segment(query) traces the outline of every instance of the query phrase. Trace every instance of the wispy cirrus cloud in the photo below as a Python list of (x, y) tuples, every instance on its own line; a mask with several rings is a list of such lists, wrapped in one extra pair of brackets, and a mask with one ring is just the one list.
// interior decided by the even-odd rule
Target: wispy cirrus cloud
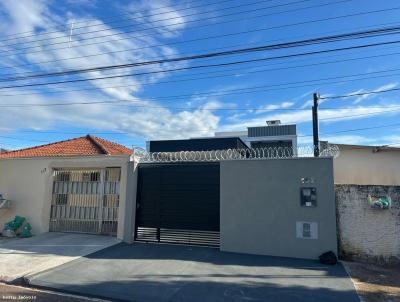
[(186, 15), (191, 15), (191, 10), (186, 10), (182, 13), (174, 9), (174, 5), (170, 1), (160, 0), (156, 0), (152, 1), (147, 1), (133, 2), (126, 7), (125, 10), (130, 13), (132, 17), (146, 24), (150, 23), (150, 27), (158, 27), (154, 30), (166, 37), (172, 37), (179, 34), (185, 27), (187, 19)]
[[(3, 42), (0, 46), (2, 50), (7, 51), (0, 62), (0, 67), (23, 65), (22, 67), (2, 70), (3, 75), (35, 71), (44, 72), (69, 69), (79, 69), (87, 67), (113, 65), (164, 58), (179, 55), (178, 50), (165, 44), (164, 40), (171, 37), (171, 31), (175, 35), (185, 28), (185, 18), (175, 9), (173, 4), (167, 1), (143, 1), (137, 6), (124, 7), (124, 12), (131, 12), (138, 25), (138, 29), (153, 27), (163, 28), (161, 37), (159, 28), (143, 31), (139, 39), (121, 30), (115, 29), (88, 14), (74, 15), (69, 11), (61, 15), (52, 10), (52, 1), (6, 1), (0, 2), (0, 15), (10, 22), (0, 24), (3, 33), (13, 33), (29, 31), (37, 32), (50, 27), (52, 33), (45, 35), (28, 35), (17, 40)], [(23, 128), (38, 129), (42, 130), (57, 127), (79, 127), (100, 130), (129, 132), (133, 137), (145, 139), (158, 138), (175, 138), (208, 134), (217, 127), (220, 119), (212, 110), (222, 106), (216, 99), (206, 99), (198, 109), (178, 110), (159, 107), (164, 104), (138, 96), (149, 83), (156, 83), (161, 79), (169, 76), (168, 72), (143, 76), (133, 76), (101, 80), (90, 80), (86, 82), (65, 86), (52, 86), (37, 88), (25, 88), (2, 90), (0, 94), (0, 104), (40, 104), (78, 102), (133, 100), (135, 107), (117, 104), (82, 105), (50, 107), (3, 108), (0, 112), (0, 127), (12, 131)], [(115, 74), (137, 73), (182, 67), (186, 63), (169, 63), (160, 65), (152, 65), (114, 72), (96, 71), (73, 77), (73, 79), (87, 79)], [(67, 26), (63, 30), (58, 26), (64, 22), (65, 26), (72, 20), (80, 25), (87, 24), (96, 26), (73, 30), (71, 48), (68, 43), (50, 45), (55, 42), (69, 42), (69, 31)], [(70, 90), (75, 89), (96, 89), (84, 91), (72, 91), (61, 93), (52, 93), (56, 91)], [(156, 13), (161, 13), (156, 17), (146, 17)], [(87, 33), (94, 30), (100, 33)], [(140, 10), (140, 16), (134, 13)], [(27, 47), (31, 50), (19, 50)], [(26, 16), (20, 11), (27, 11)], [(18, 42), (18, 46), (10, 46)], [(171, 19), (163, 21), (159, 19)]]
[(262, 105), (259, 109), (261, 110), (258, 111), (256, 111), (254, 112), (259, 114), (263, 112), (264, 111), (259, 111), (262, 110), (269, 110), (286, 109), (291, 107), (296, 103), (289, 101), (285, 101), (280, 103), (274, 104), (270, 104), (263, 106)]
[[(395, 82), (391, 83), (389, 83), (381, 86), (368, 92), (378, 93), (379, 92), (391, 89), (398, 87), (399, 83)], [(365, 100), (370, 99), (376, 96), (376, 94), (368, 94), (357, 97), (353, 102), (353, 104), (357, 104)], [(366, 90), (362, 89), (355, 92), (349, 94), (357, 94), (367, 92)]]

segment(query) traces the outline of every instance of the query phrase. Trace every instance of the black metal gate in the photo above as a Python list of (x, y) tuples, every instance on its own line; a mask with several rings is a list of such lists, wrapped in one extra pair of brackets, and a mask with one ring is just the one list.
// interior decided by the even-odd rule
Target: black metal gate
[(135, 239), (139, 241), (146, 241), (219, 246), (220, 216), (220, 172), (219, 162), (213, 163), (200, 163), (140, 164), (138, 172), (138, 184)]

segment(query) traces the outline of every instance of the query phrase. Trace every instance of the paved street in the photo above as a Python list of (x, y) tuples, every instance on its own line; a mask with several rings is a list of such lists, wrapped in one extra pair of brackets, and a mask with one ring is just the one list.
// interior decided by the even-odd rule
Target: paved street
[(30, 281), (32, 285), (66, 292), (105, 297), (113, 300), (134, 301), (177, 301), (273, 301), (288, 302), (332, 301), (360, 302), (353, 285), (342, 265), (325, 266), (316, 261), (274, 257), (227, 253), (211, 248), (137, 243), (130, 246), (122, 243), (73, 261), (31, 277)]

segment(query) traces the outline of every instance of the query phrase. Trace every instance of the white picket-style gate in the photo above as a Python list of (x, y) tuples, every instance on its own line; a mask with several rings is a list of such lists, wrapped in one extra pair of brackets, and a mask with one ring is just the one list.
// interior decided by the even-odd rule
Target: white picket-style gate
[(50, 224), (50, 231), (59, 232), (68, 232), (116, 235), (118, 221), (118, 217), (120, 186), (120, 168), (107, 168), (103, 169), (55, 169), (53, 173), (53, 185), (51, 205)]

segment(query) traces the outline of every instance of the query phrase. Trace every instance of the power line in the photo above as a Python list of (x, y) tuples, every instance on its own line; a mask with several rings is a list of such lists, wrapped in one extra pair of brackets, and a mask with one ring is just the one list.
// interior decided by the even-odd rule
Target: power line
[[(245, 88), (226, 90), (221, 93), (199, 93), (195, 96), (202, 96), (206, 95), (211, 96), (223, 96), (235, 94), (244, 94), (269, 91), (293, 89), (294, 88), (301, 88), (309, 86), (313, 86), (316, 84), (324, 84), (324, 85), (340, 83), (347, 83), (353, 81), (357, 81), (375, 78), (392, 76), (393, 75), (388, 75), (369, 77), (358, 79), (350, 79), (320, 83), (304, 84), (305, 83), (321, 81), (322, 80), (351, 77), (365, 75), (365, 73), (360, 74), (345, 75), (306, 81), (300, 81), (288, 83), (283, 83), (271, 85), (264, 85)], [(154, 106), (146, 105), (140, 105), (136, 106), (131, 104), (140, 102), (141, 101), (130, 100), (126, 100), (109, 101), (89, 102), (74, 102), (51, 104), (20, 104), (4, 105), (0, 107), (42, 107), (61, 106), (80, 105), (103, 104), (134, 107), (147, 108), (177, 109), (188, 110), (200, 110), (198, 111), (207, 110), (213, 111), (220, 110), (236, 110), (231, 108), (223, 109), (215, 109), (179, 107)], [(188, 95), (179, 95), (159, 97), (153, 98), (155, 101), (167, 98), (167, 100), (171, 101), (193, 96), (190, 94)], [(303, 84), (299, 86), (282, 87), (287, 85), (292, 85), (295, 84)], [(281, 88), (259, 89), (265, 87), (281, 87)], [(380, 72), (370, 72), (374, 74), (388, 71), (382, 71)], [(244, 108), (241, 110), (250, 110), (253, 108)], [(146, 98), (146, 100), (151, 100), (150, 98)], [(270, 109), (266, 110), (263, 111), (271, 111)], [(256, 108), (253, 110), (261, 110)], [(331, 108), (335, 110), (339, 108)], [(388, 106), (383, 107), (388, 109)], [(129, 103), (125, 105), (124, 102)]]
[[(350, 132), (354, 132), (370, 130), (376, 129), (387, 128), (391, 127), (400, 126), (400, 123), (395, 123), (393, 124), (389, 124), (374, 126), (370, 127), (356, 128), (352, 128), (344, 130), (329, 132), (325, 132), (319, 134), (326, 135), (344, 133)], [(309, 137), (314, 135), (312, 134), (309, 134), (305, 135), (298, 135), (298, 137)]]
[[(17, 36), (31, 33), (34, 35), (13, 38), (15, 39), (22, 38), (24, 38), (47, 34), (56, 33), (60, 31), (59, 30), (55, 31), (45, 31), (43, 32), (29, 31), (10, 34), (4, 36)], [(65, 24), (57, 26), (49, 27), (46, 30), (51, 29), (61, 28), (65, 29), (66, 28)], [(122, 14), (118, 14), (111, 16), (113, 17), (117, 17), (125, 15), (131, 15), (131, 13), (126, 13)], [(76, 21), (78, 22), (74, 22), (74, 24), (79, 24), (91, 22), (92, 21)], [(170, 7), (168, 4), (167, 6), (163, 6), (156, 8), (152, 10), (157, 10)], [(193, 0), (195, 1), (189, 1), (182, 4), (186, 5), (195, 2), (199, 1), (197, 0)], [(146, 11), (148, 10), (144, 10), (135, 12), (136, 13), (148, 12)], [(216, 2), (218, 3), (212, 3), (209, 5), (219, 4), (220, 2)], [(232, 0), (225, 0), (220, 3), (230, 1)], [(72, 23), (69, 23), (67, 25), (68, 28)], [(99, 23), (97, 26), (100, 25)], [(106, 20), (108, 19), (107, 17)]]
[(388, 89), (376, 91), (372, 91), (361, 93), (354, 93), (346, 95), (331, 96), (321, 97), (319, 98), (322, 99), (331, 99), (346, 98), (358, 96), (370, 95), (375, 94), (384, 93), (394, 91), (399, 91), (400, 89), (400, 88), (390, 88), (392, 89)]
[[(248, 71), (243, 71), (239, 74), (252, 74), (261, 72), (283, 70), (299, 68), (329, 64), (335, 63), (352, 61), (361, 59), (377, 57), (381, 57), (383, 55), (379, 55), (375, 56), (370, 56), (362, 58), (353, 58), (349, 59), (337, 60), (325, 62), (320, 62), (309, 64), (298, 65), (274, 68), (260, 69)], [(158, 81), (157, 84), (173, 83), (189, 81), (224, 77), (235, 76), (237, 75), (237, 73), (223, 74), (218, 74), (214, 76), (210, 76), (210, 74), (215, 73), (219, 73), (222, 71), (209, 71), (205, 72), (195, 73), (198, 75), (204, 74), (208, 75), (205, 77), (183, 78), (184, 79), (179, 78), (174, 80)], [(136, 76), (144, 75), (162, 72), (192, 69), (193, 68), (180, 68), (178, 69), (166, 70), (162, 71), (148, 72), (117, 76), (117, 77)], [(205, 65), (201, 66), (193, 66), (199, 68), (204, 68), (215, 67), (215, 65)], [(228, 70), (223, 71), (234, 71), (241, 70), (249, 67), (241, 67)], [(146, 82), (136, 82), (139, 84), (151, 84)], [(66, 91), (55, 91), (57, 93), (64, 92)], [(400, 53), (387, 54), (389, 55), (400, 54)], [(224, 66), (224, 64), (219, 64), (216, 66)], [(237, 64), (244, 63), (242, 62), (234, 62)], [(13, 94), (11, 96), (20, 95), (22, 94)], [(1, 96), (10, 96), (2, 94)], [(127, 87), (127, 84), (122, 86)], [(102, 88), (95, 88), (98, 89), (104, 89)], [(232, 63), (227, 65), (233, 65)], [(270, 66), (267, 63), (266, 66)], [(388, 70), (389, 72), (394, 70)], [(71, 91), (77, 91), (76, 89)], [(258, 66), (263, 66), (262, 64)]]
[[(158, 64), (191, 60), (217, 57), (265, 51), (270, 50), (283, 49), (334, 42), (352, 39), (364, 38), (374, 36), (391, 34), (395, 33), (395, 34), (399, 33), (400, 27), (393, 27), (361, 32), (355, 32), (346, 34), (321, 37), (310, 39), (270, 45), (219, 52), (201, 54), (192, 56), (179, 57), (168, 59), (164, 59), (153, 61), (146, 61), (127, 64), (111, 65), (94, 68), (90, 68), (51, 73), (31, 75), (24, 77), (19, 77), (0, 79), (3, 81), (11, 81), (53, 76), (69, 75), (96, 71), (100, 71), (151, 65)], [(75, 80), (44, 83), (29, 84), (5, 86), (0, 87), (0, 89), (49, 85), (64, 83), (85, 81), (97, 79), (107, 79), (115, 77), (123, 77), (121, 76), (109, 76), (107, 77), (100, 77), (96, 78)], [(343, 49), (350, 49), (380, 45), (387, 43), (397, 43), (400, 41), (392, 41), (388, 42), (366, 45), (353, 46)], [(262, 59), (253, 59), (257, 61)]]
[[(400, 126), (400, 123), (396, 123), (392, 124), (387, 124), (375, 126), (358, 128), (351, 128), (343, 130), (338, 131), (326, 132), (320, 133), (323, 135), (337, 134), (341, 133), (354, 132), (370, 130), (377, 129), (393, 127)], [(30, 131), (24, 130), (26, 131), (20, 131), (18, 132), (32, 133), (36, 133), (57, 134), (85, 134), (88, 132), (72, 132), (40, 131)], [(28, 139), (12, 137), (8, 136), (0, 136), (0, 138), (5, 138), (25, 141), (42, 142), (48, 143), (50, 141), (36, 140)], [(89, 133), (96, 134), (100, 134), (119, 135), (117, 134), (128, 135), (133, 133), (131, 132), (91, 132)], [(200, 132), (198, 131), (204, 132), (215, 131), (219, 128), (213, 128), (211, 129), (206, 129), (190, 130), (193, 132)], [(309, 137), (313, 134), (308, 134), (306, 135), (298, 135), (298, 137)], [(393, 143), (396, 144), (398, 143)]]
[[(121, 105), (121, 103), (127, 103), (122, 105), (134, 108), (173, 109), (187, 110), (210, 111), (249, 111), (253, 112), (262, 111), (270, 112), (277, 111), (307, 111), (311, 109), (311, 108), (298, 107), (294, 108), (285, 108), (273, 107), (276, 104), (270, 104), (272, 107), (268, 108), (259, 108), (250, 107), (246, 108), (229, 107), (204, 108), (200, 107), (184, 107), (148, 105), (134, 105), (141, 102), (138, 101), (128, 100), (120, 100), (116, 101), (108, 101), (86, 102), (79, 102), (57, 103), (46, 104), (28, 103), (24, 103), (8, 105), (0, 105), (0, 108), (41, 107), (55, 107), (62, 106), (85, 105), (96, 105), (100, 104), (117, 105)], [(368, 114), (382, 113), (389, 112), (394, 112), (400, 110), (400, 105), (390, 105), (388, 106), (368, 106), (363, 108), (368, 109), (379, 109), (398, 108), (395, 110), (389, 110), (373, 112)], [(354, 107), (329, 107), (319, 108), (319, 110), (329, 110), (358, 109), (359, 107), (352, 106)]]
[[(380, 114), (382, 113), (386, 114), (387, 113), (395, 113), (399, 112), (399, 109), (394, 109), (396, 110), (386, 110), (370, 112), (362, 114), (357, 114), (340, 116), (324, 118), (319, 118), (320, 121), (331, 120), (339, 121), (339, 120), (348, 118), (359, 117), (374, 115)], [(368, 109), (368, 107), (364, 107), (367, 109)]]
[[(339, 63), (357, 60), (367, 59), (380, 57), (384, 57), (394, 55), (399, 55), (400, 52), (391, 53), (378, 55), (360, 57), (329, 61), (318, 62), (310, 64), (306, 64), (294, 66), (290, 66), (266, 69), (247, 72), (248, 73), (253, 73), (271, 71), (299, 68), (329, 64)], [(84, 91), (99, 90), (113, 88), (121, 88), (130, 86), (128, 85), (118, 85), (116, 86), (97, 87), (87, 88), (62, 90), (50, 91), (46, 91), (46, 94), (63, 93), (67, 92)], [(169, 72), (180, 70), (184, 70), (203, 67), (201, 66), (194, 66), (190, 67), (157, 71), (131, 74), (128, 76), (138, 76), (156, 73)], [(206, 72), (195, 73), (198, 75), (201, 74), (208, 74), (207, 79), (221, 77), (223, 77), (227, 75), (208, 76), (213, 73), (218, 73), (222, 71), (208, 71)], [(31, 95), (32, 93), (17, 93), (12, 94), (0, 94), (0, 96), (5, 97), (10, 97), (24, 95)], [(241, 67), (225, 70), (223, 71), (232, 71), (241, 70), (245, 68), (251, 69), (250, 68), (254, 69), (254, 67)], [(257, 65), (258, 67), (275, 65), (279, 64), (283, 64), (283, 62), (280, 63), (270, 64)], [(202, 79), (204, 78), (195, 78), (189, 79), (185, 78), (181, 81), (195, 80)], [(157, 83), (169, 83), (172, 81), (162, 81)], [(213, 67), (213, 64), (209, 65), (204, 65), (204, 67)], [(178, 82), (182, 80), (176, 80), (171, 82)], [(243, 61), (238, 63), (248, 63)], [(235, 73), (230, 75), (236, 75)], [(265, 60), (265, 58), (260, 60)]]
[[(251, 33), (264, 31), (289, 27), (315, 23), (319, 22), (335, 20), (345, 18), (382, 12), (396, 10), (400, 9), (400, 7), (392, 7), (394, 8), (387, 9), (370, 11), (351, 14), (332, 17), (313, 20), (287, 24), (265, 28), (250, 30), (239, 32), (201, 38), (183, 41), (161, 44), (156, 45), (152, 45), (144, 47), (133, 48), (125, 51), (131, 51), (140, 50), (148, 48), (153, 48), (159, 46), (167, 46), (179, 44), (199, 41), (219, 38), (231, 36)], [(84, 44), (79, 45), (79, 47), (83, 46), (87, 46), (99, 44), (102, 44), (106, 42), (114, 42), (129, 39), (133, 37), (128, 36), (122, 38), (106, 41), (97, 42)], [(64, 47), (60, 48), (55, 48), (49, 49), (53, 51), (56, 50), (65, 49), (68, 47)], [(30, 51), (30, 54), (43, 52), (43, 50), (39, 50), (37, 51)], [(5, 57), (18, 55), (24, 53), (14, 53)], [(134, 36), (133, 38), (137, 38), (150, 35), (142, 35), (140, 36)], [(252, 17), (247, 17), (242, 20), (247, 20)], [(228, 21), (217, 23), (219, 24), (228, 22)], [(209, 26), (207, 25), (201, 25), (200, 27)], [(262, 15), (260, 17), (264, 17), (267, 15)], [(86, 55), (81, 57), (87, 57)], [(212, 24), (217, 24), (216, 22)], [(125, 32), (126, 34), (130, 32)]]
[[(103, 104), (134, 107), (171, 109), (192, 110), (197, 110), (201, 111), (203, 110), (216, 111), (220, 110), (245, 111), (290, 111), (309, 110), (309, 108), (236, 108), (221, 108), (177, 107), (156, 106), (150, 105), (134, 105), (143, 102), (135, 100), (125, 99), (124, 100), (108, 101), (82, 102), (51, 103), (50, 104), (24, 103), (2, 104), (0, 107), (7, 108), (32, 107), (47, 107), (62, 106), (85, 105), (94, 105)], [(384, 106), (368, 106), (368, 109), (377, 109), (400, 108), (400, 105), (388, 105)], [(320, 110), (328, 110), (351, 109), (357, 109), (357, 107), (328, 107), (320, 108)], [(240, 93), (261, 92), (267, 90), (258, 90), (242, 91), (244, 90), (248, 90), (251, 88), (245, 88), (241, 89), (235, 89), (241, 91)], [(289, 85), (292, 83), (286, 84), (265, 85), (260, 87), (271, 87)], [(352, 81), (354, 80), (343, 80), (345, 81), (322, 83), (325, 84), (339, 83)], [(280, 88), (282, 89), (286, 89), (303, 87), (308, 85), (301, 85), (303, 86), (288, 87)], [(335, 78), (352, 77), (350, 76), (340, 76)], [(234, 93), (225, 93), (222, 95), (232, 94)], [(361, 79), (353, 79), (356, 81)], [(310, 80), (314, 82), (318, 80)], [(302, 82), (294, 82), (298, 84)], [(311, 81), (305, 81), (306, 83)], [(269, 90), (275, 90), (274, 88)]]
[[(83, 58), (98, 56), (115, 53), (131, 51), (140, 49), (144, 49), (142, 48), (134, 48), (132, 49), (128, 49), (115, 51), (105, 52), (97, 54), (81, 56), (74, 57), (62, 59), (45, 61), (37, 62), (34, 64), (28, 64), (18, 65), (14, 66), (0, 67), (0, 69), (3, 69), (17, 67), (23, 67), (37, 64), (50, 63), (68, 60)], [(237, 46), (241, 46), (246, 45), (247, 47), (249, 43), (245, 44), (234, 45), (235, 47)], [(155, 47), (161, 45), (150, 45), (150, 47)], [(242, 20), (247, 20), (252, 17), (246, 17), (246, 18)], [(213, 23), (212, 25), (221, 24), (221, 22), (217, 23)], [(195, 39), (193, 40), (187, 41), (188, 42), (193, 42), (197, 40)], [(221, 47), (219, 48), (213, 48), (216, 49), (222, 49), (227, 47)], [(283, 39), (281, 39), (275, 39), (275, 41), (279, 41)], [(232, 20), (230, 21), (225, 21), (227, 22), (236, 21), (238, 20)], [(178, 43), (186, 43), (186, 41), (183, 41), (181, 42)], [(263, 17), (264, 15), (260, 16), (258, 17)], [(162, 44), (165, 45), (170, 45), (168, 44)], [(254, 43), (250, 43), (251, 44), (256, 44)], [(205, 25), (203, 26), (207, 26), (209, 25)]]
[[(363, 45), (342, 48), (338, 48), (331, 50), (326, 50), (296, 54), (282, 56), (262, 58), (241, 61), (213, 64), (196, 66), (184, 67), (166, 70), (161, 70), (146, 72), (123, 75), (110, 76), (113, 77), (119, 77), (134, 76), (160, 73), (187, 70), (201, 68), (216, 67), (234, 65), (238, 64), (251, 63), (268, 60), (275, 59), (289, 58), (294, 56), (307, 55), (311, 55), (335, 51), (340, 51), (349, 50), (366, 47), (379, 46), (387, 44), (399, 43), (400, 41), (391, 41), (387, 42)], [(0, 82), (10, 81), (23, 80), (34, 78), (46, 77), (51, 76), (62, 76), (85, 72), (99, 71), (93, 67), (89, 70), (73, 70), (55, 73), (39, 74), (34, 75), (0, 79)], [(104, 67), (97, 67), (101, 70), (124, 68), (137, 67), (135, 66), (126, 66), (126, 64), (121, 65), (117, 65)], [(103, 80), (103, 77), (99, 78)]]
[[(237, 89), (225, 90), (221, 93), (222, 92), (214, 93), (197, 93), (177, 95), (167, 96), (159, 96), (150, 98), (146, 97), (145, 100), (161, 100), (174, 98), (175, 99), (184, 99), (188, 97), (192, 97), (194, 96), (198, 97), (205, 96), (223, 96), (235, 94), (244, 94), (256, 92), (275, 91), (280, 90), (291, 89), (296, 88), (309, 87), (319, 84), (327, 85), (330, 84), (335, 84), (365, 80), (386, 77), (392, 77), (393, 75), (381, 75), (383, 76), (368, 77), (357, 79), (352, 79), (336, 81), (326, 82), (322, 83), (304, 84), (300, 86), (294, 86), (282, 88), (271, 89), (260, 89), (265, 87), (270, 87), (267, 85), (255, 86), (247, 88), (241, 88)], [(286, 83), (284, 84), (278, 84), (274, 86), (279, 86), (288, 85), (294, 83)], [(250, 91), (242, 91), (244, 90), (248, 90), (251, 89)], [(253, 90), (258, 88), (261, 90)], [(295, 83), (301, 83), (300, 81)], [(395, 74), (396, 76), (400, 74)]]
[[(253, 9), (244, 11), (225, 14), (218, 16), (214, 16), (203, 18), (202, 17), (202, 21), (209, 20), (235, 15), (240, 15), (244, 14), (268, 9), (311, 1), (312, 0), (301, 0), (284, 4), (280, 4), (276, 5)], [(148, 27), (144, 29), (135, 30), (124, 32), (127, 33), (133, 33), (156, 29), (164, 29), (167, 27), (181, 25), (190, 23), (197, 22), (197, 20), (191, 20), (187, 21), (174, 23), (158, 26)], [(151, 22), (145, 22), (148, 23), (153, 23), (163, 21), (167, 21), (180, 18), (185, 17), (204, 14), (209, 13), (214, 13), (216, 10), (212, 10), (199, 13), (194, 13), (187, 15), (182, 15), (182, 16), (163, 19)], [(91, 34), (106, 31), (135, 26), (133, 25), (126, 25), (128, 26), (123, 26), (92, 31), (84, 32), (84, 34)], [(78, 40), (82, 41), (95, 39), (119, 35), (121, 34), (119, 33), (106, 34), (108, 35), (97, 36)], [(65, 38), (65, 36), (61, 36), (57, 37), (53, 37), (29, 42), (41, 42), (51, 40), (57, 38)], [(7, 52), (18, 50), (23, 50), (35, 48), (40, 47), (40, 46), (33, 46), (22, 48), (17, 48), (13, 50), (2, 51)], [(240, 5), (229, 7), (224, 8), (223, 10), (240, 7), (252, 5), (253, 4), (240, 4)], [(49, 45), (56, 45), (65, 44), (70, 41), (62, 41), (46, 44)], [(3, 45), (10, 47), (15, 46), (21, 44), (19, 43), (15, 44), (9, 44)], [(255, 2), (255, 4), (272, 1), (270, 0), (263, 0), (261, 1)], [(283, 12), (269, 13), (268, 15), (273, 15), (283, 13)], [(339, 2), (347, 2), (352, 0), (340, 0)], [(209, 24), (201, 26), (211, 26)]]
[(395, 123), (393, 124), (389, 124), (374, 126), (370, 127), (366, 127), (353, 129), (349, 129), (338, 131), (322, 133), (323, 134), (334, 134), (350, 132), (359, 131), (363, 131), (367, 130), (378, 129), (392, 127), (400, 126), (400, 123)]
[[(11, 34), (5, 35), (7, 37), (14, 36), (18, 37), (0, 40), (0, 42), (11, 40), (20, 39), (39, 36), (46, 35), (59, 32), (59, 30), (54, 31), (46, 31), (37, 33), (36, 31), (30, 31)], [(146, 18), (155, 16), (156, 15), (182, 11), (199, 7), (204, 6), (204, 2), (200, 5), (188, 7), (181, 9), (176, 9), (172, 11), (163, 12), (151, 15), (145, 16)], [(90, 25), (78, 27), (74, 29), (87, 28), (97, 26), (101, 26), (105, 24), (102, 22), (95, 25)], [(206, 5), (214, 5), (223, 3), (227, 2), (231, 2), (231, 0), (224, 0), (222, 1), (218, 1), (213, 3), (209, 3)], [(168, 8), (171, 6), (169, 5), (163, 6), (156, 8), (152, 8), (152, 10), (159, 10), (164, 8)], [(77, 21), (73, 23), (74, 25), (79, 24), (92, 22), (90, 21)], [(47, 28), (47, 29), (60, 28), (65, 29), (65, 24), (59, 26)], [(122, 14), (114, 15), (113, 17), (128, 15), (132, 15), (132, 13), (126, 13)], [(194, 2), (198, 2), (198, 0), (190, 1), (183, 3), (186, 5)], [(147, 10), (133, 12), (136, 14), (140, 13), (147, 12)], [(132, 18), (122, 20), (119, 18), (116, 20), (119, 21), (132, 20)], [(24, 36), (21, 35), (32, 33), (32, 35)], [(66, 25), (67, 27), (72, 25), (72, 23)], [(106, 24), (115, 23), (113, 22), (109, 22)], [(274, 1), (272, 0), (266, 0), (269, 1)], [(110, 19), (109, 17), (105, 20)], [(115, 20), (114, 18), (110, 20)]]
[[(52, 134), (69, 134), (78, 135), (90, 133), (94, 135), (129, 135), (133, 133), (131, 132), (121, 131), (115, 132), (81, 131), (53, 131), (31, 130), (20, 130), (17, 132), (29, 133)], [(345, 132), (359, 131), (363, 131), (365, 130), (383, 128), (396, 126), (400, 126), (400, 122), (396, 124), (389, 124), (372, 127), (359, 128), (355, 129), (348, 129), (340, 131), (330, 132), (326, 132), (320, 134), (333, 134)], [(191, 130), (194, 132), (204, 132), (215, 131), (219, 129), (220, 128), (207, 128), (209, 129), (205, 129)], [(305, 137), (312, 136), (312, 134), (307, 134), (309, 135), (298, 135), (298, 137)]]
[[(234, 6), (228, 7), (223, 7), (223, 9), (217, 10), (213, 9), (208, 11), (204, 11), (197, 13), (193, 13), (188, 15), (184, 15), (165, 19), (159, 19), (151, 21), (145, 23), (154, 23), (162, 21), (168, 21), (176, 19), (179, 19), (183, 17), (188, 17), (212, 13), (215, 13), (219, 11), (224, 11), (229, 9), (242, 7), (246, 7), (257, 4), (270, 2), (275, 0), (262, 0), (257, 2), (242, 4)], [(118, 23), (126, 21), (135, 20), (154, 17), (155, 15), (166, 14), (173, 12), (176, 12), (205, 6), (203, 2), (202, 4), (195, 6), (190, 7), (179, 10), (175, 10), (167, 12), (163, 12), (156, 14), (141, 16), (138, 18), (127, 18), (122, 20), (120, 19), (113, 22), (108, 22), (107, 25), (113, 23)], [(263, 8), (261, 8), (262, 10), (266, 9), (279, 7), (306, 2), (313, 1), (311, 0), (300, 0), (302, 1), (297, 1), (281, 4), (271, 6)], [(134, 26), (132, 25), (112, 27), (112, 29), (124, 28)], [(222, 3), (227, 2), (233, 2), (230, 0), (225, 0), (218, 3), (210, 3), (213, 5)], [(77, 29), (91, 27), (100, 25), (93, 25), (91, 26), (85, 26), (77, 27)], [(208, 7), (211, 4), (207, 4)], [(347, 0), (350, 1), (352, 0)]]
[[(176, 17), (172, 17), (164, 19), (160, 19), (152, 21), (140, 22), (139, 25), (148, 24), (154, 24), (158, 22), (167, 21), (205, 14), (214, 13), (218, 11), (222, 11), (228, 10), (233, 8), (237, 8), (245, 6), (249, 6), (265, 2), (269, 2), (273, 0), (262, 0), (256, 2), (245, 4), (235, 5), (237, 6), (225, 7), (220, 10), (215, 10), (205, 11), (197, 13), (193, 13), (186, 15), (181, 15)], [(203, 18), (201, 19), (202, 21), (215, 19), (228, 16), (236, 15), (269, 9), (284, 6), (306, 2), (308, 2), (312, 0), (301, 0), (288, 3), (275, 5), (239, 12), (231, 13), (222, 15)], [(156, 29), (169, 30), (165, 28), (190, 23), (197, 22), (197, 20), (189, 20), (189, 21), (167, 24), (161, 26), (157, 26), (149, 27), (142, 29), (129, 31), (128, 33), (133, 33)], [(134, 24), (131, 25), (128, 25), (113, 27), (97, 30), (84, 32), (79, 34), (89, 34), (113, 30), (137, 26)], [(33, 41), (22, 42), (24, 43), (39, 42), (62, 38), (65, 39), (65, 35), (62, 36), (54, 37)], [(107, 34), (109, 35), (96, 36), (79, 40), (82, 41), (118, 35), (119, 34)], [(50, 45), (55, 45), (64, 44), (67, 42), (63, 41), (49, 44)], [(21, 44), (20, 42), (16, 44), (7, 44), (3, 46), (15, 46)], [(74, 27), (74, 31), (81, 28), (87, 28), (91, 26), (85, 26), (83, 27)], [(221, 23), (212, 23), (214, 24), (202, 25), (205, 26), (209, 26)], [(339, 2), (347, 2), (353, 0), (343, 0)], [(282, 11), (277, 13), (272, 13), (272, 15), (277, 14), (283, 13)], [(35, 48), (40, 46), (32, 46), (29, 48)], [(152, 16), (151, 15), (143, 17), (147, 18)]]
[[(344, 60), (339, 60), (327, 62), (321, 62), (310, 64), (299, 65), (295, 66), (291, 66), (276, 68), (271, 68), (258, 70), (248, 71), (244, 71), (240, 73), (241, 75), (246, 74), (251, 74), (269, 71), (285, 70), (290, 69), (306, 67), (313, 66), (317, 66), (326, 64), (330, 64), (339, 62), (343, 62), (352, 61), (356, 59), (346, 59)], [(190, 78), (177, 79), (173, 80), (158, 81), (157, 84), (162, 84), (182, 82), (198, 80), (209, 80), (207, 79), (235, 76), (238, 74), (236, 73), (226, 74), (222, 74), (211, 76), (208, 74), (212, 73), (221, 72), (219, 71), (208, 71), (210, 72), (196, 73), (199, 74), (207, 74), (207, 76)], [(400, 70), (398, 68), (384, 71), (378, 71), (381, 72), (388, 72)], [(146, 82), (136, 82), (139, 84), (151, 84)], [(243, 68), (235, 69), (240, 71)], [(121, 75), (124, 77), (127, 75)], [(372, 57), (377, 57), (375, 56), (369, 56)], [(20, 93), (16, 95), (21, 95)], [(97, 88), (100, 89), (102, 88)]]
[[(246, 31), (233, 34), (243, 34), (261, 31), (281, 28), (302, 25), (310, 23), (320, 22), (350, 17), (380, 12), (382, 11), (380, 10), (376, 11), (371, 11), (345, 15), (337, 16), (333, 17), (314, 20), (289, 24), (261, 29)], [(116, 53), (123, 52), (138, 50), (143, 49), (148, 47), (137, 48), (122, 50), (106, 52), (101, 53), (97, 54), (87, 55), (61, 59), (44, 61), (37, 62), (34, 64), (27, 64), (12, 66), (0, 67), (0, 69), (10, 68), (17, 67), (24, 67), (33, 65), (38, 64), (43, 64), (52, 63), (69, 60), (98, 56)], [(167, 46), (179, 43), (178, 44), (198, 41), (206, 39), (225, 37), (225, 36), (229, 36), (232, 34), (226, 34), (228, 35), (223, 35), (207, 37), (205, 38), (195, 39), (173, 43), (162, 44), (162, 46)], [(384, 25), (389, 24), (397, 24), (397, 22), (393, 22), (389, 23), (384, 23)], [(249, 45), (247, 44), (241, 44), (233, 46), (238, 46)], [(151, 47), (161, 46), (159, 45), (151, 45)], [(82, 46), (93, 45), (93, 44), (87, 44)], [(250, 18), (251, 17), (246, 17), (246, 20)], [(394, 9), (400, 9), (400, 8), (391, 8)], [(278, 41), (283, 39), (277, 39)], [(51, 50), (57, 50), (56, 48)], [(36, 52), (30, 52), (31, 54)], [(7, 57), (6, 55), (2, 57)], [(221, 47), (222, 49), (225, 47)], [(99, 43), (94, 43), (95, 44)], [(39, 52), (43, 51), (38, 51)]]

